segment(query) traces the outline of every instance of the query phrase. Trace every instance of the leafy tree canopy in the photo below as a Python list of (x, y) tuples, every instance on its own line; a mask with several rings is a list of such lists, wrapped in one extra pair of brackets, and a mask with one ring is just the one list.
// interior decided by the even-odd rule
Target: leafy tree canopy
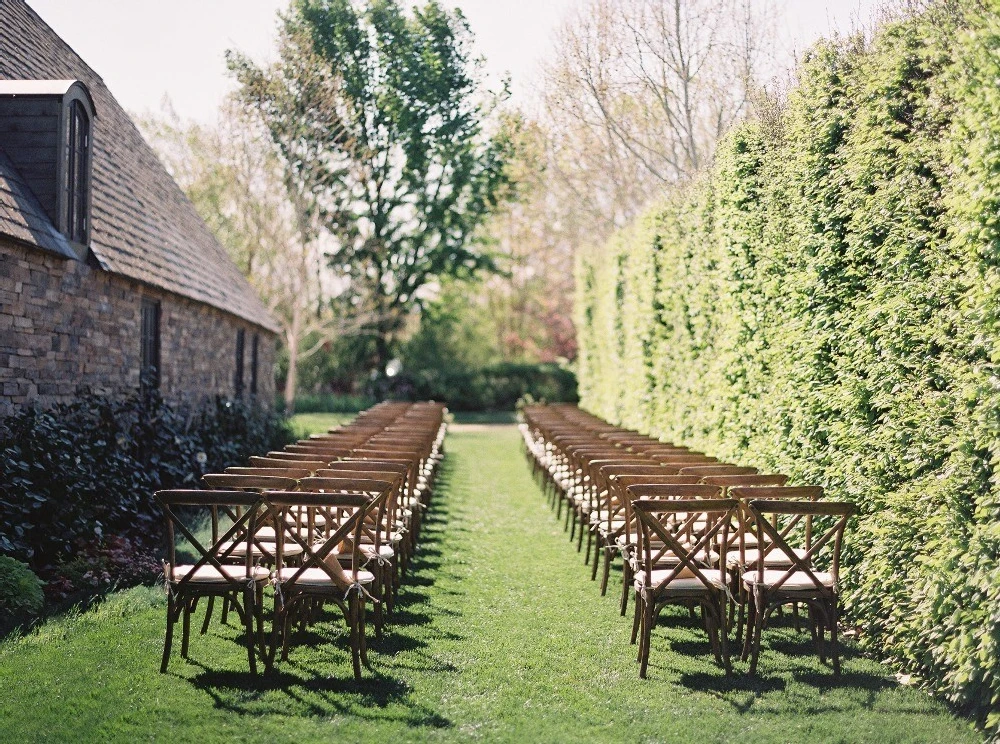
[(512, 147), (495, 114), (507, 94), (484, 92), (480, 84), (481, 60), (473, 55), (471, 32), (461, 12), (445, 10), (434, 0), (408, 11), (396, 0), (379, 0), (361, 5), (347, 0), (296, 0), (283, 20), (278, 63), (263, 69), (242, 55), (230, 54), (230, 65), (239, 80), (244, 101), (260, 110), (275, 144), (296, 178), (293, 190), (307, 204), (310, 220), (337, 239), (329, 261), (351, 281), (352, 291), (376, 308), (377, 355), (383, 364), (407, 315), (422, 304), (430, 289), (443, 277), (466, 277), (496, 267), (479, 228), (509, 193), (506, 165)]

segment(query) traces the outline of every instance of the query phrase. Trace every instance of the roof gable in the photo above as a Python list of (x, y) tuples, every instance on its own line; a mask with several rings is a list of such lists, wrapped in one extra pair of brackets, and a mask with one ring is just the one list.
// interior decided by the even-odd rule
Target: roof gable
[(93, 122), (91, 248), (94, 257), (104, 269), (219, 308), (272, 331), (278, 331), (275, 320), (159, 160), (153, 150), (101, 79), (23, 0), (0, 0), (0, 78), (15, 80), (80, 80), (89, 88), (97, 115)]

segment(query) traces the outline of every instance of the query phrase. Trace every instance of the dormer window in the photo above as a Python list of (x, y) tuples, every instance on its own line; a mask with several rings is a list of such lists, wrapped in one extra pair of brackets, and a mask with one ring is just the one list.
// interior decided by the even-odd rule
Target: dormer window
[(69, 105), (68, 118), (68, 149), (66, 215), (66, 235), (74, 242), (85, 245), (89, 244), (89, 190), (90, 168), (90, 118), (81, 100), (72, 100)]
[(0, 80), (0, 146), (38, 200), (57, 231), (67, 238), (80, 259), (86, 256), (90, 239), (91, 182), (94, 110), (93, 101), (85, 85), (78, 80)]

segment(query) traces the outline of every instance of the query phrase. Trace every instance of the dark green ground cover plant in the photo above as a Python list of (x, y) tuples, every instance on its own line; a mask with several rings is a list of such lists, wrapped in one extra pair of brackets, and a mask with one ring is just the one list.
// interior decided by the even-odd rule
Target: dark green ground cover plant
[[(371, 644), (372, 673), (354, 683), (343, 620), (330, 611), (297, 642), (272, 679), (250, 677), (235, 617), (228, 628), (214, 620), (206, 636), (193, 633), (189, 662), (175, 656), (166, 675), (157, 672), (164, 634), (164, 601), (161, 587), (139, 587), (113, 595), (95, 609), (50, 621), (29, 635), (0, 644), (0, 742), (167, 740), (174, 742), (467, 742), (471, 740), (494, 742), (930, 742), (960, 744), (978, 739), (971, 727), (923, 692), (897, 684), (889, 669), (859, 655), (849, 643), (840, 680), (819, 662), (807, 634), (776, 626), (766, 634), (760, 677), (749, 679), (741, 663), (729, 680), (715, 664), (705, 634), (684, 610), (672, 612), (655, 631), (649, 680), (639, 680), (629, 621), (620, 617), (616, 596), (602, 597), (530, 475), (514, 426), (477, 426), (449, 432), (444, 461), (411, 568), (402, 586), (396, 616), (383, 641)], [(191, 627), (199, 629), (205, 605), (201, 604)]]
[(0, 555), (0, 637), (17, 628), (27, 625), (38, 616), (42, 609), (44, 601), (41, 581), (27, 565), (8, 556)]
[(996, 3), (948, 2), (884, 26), (869, 40), (852, 38), (821, 42), (807, 54), (787, 101), (735, 129), (721, 145), (712, 168), (602, 247), (583, 253), (578, 265), (579, 376), (584, 406), (612, 420), (701, 448), (722, 457), (826, 486), (831, 498), (848, 498), (861, 507), (846, 553), (847, 618), (860, 626), (865, 645), (1000, 734), (1000, 488), (995, 480), (1000, 444), (1000, 94), (1000, 27)]
[(292, 435), (286, 423), (274, 413), (251, 402), (211, 399), (196, 405), (168, 404), (152, 390), (121, 398), (83, 394), (76, 401), (47, 408), (29, 407), (0, 422), (0, 553), (25, 561), (46, 581), (46, 595), (57, 602), (81, 600), (115, 586), (128, 586), (152, 579), (160, 569), (161, 527), (152, 494), (160, 488), (197, 487), (201, 474), (243, 462), (250, 455), (283, 445)]

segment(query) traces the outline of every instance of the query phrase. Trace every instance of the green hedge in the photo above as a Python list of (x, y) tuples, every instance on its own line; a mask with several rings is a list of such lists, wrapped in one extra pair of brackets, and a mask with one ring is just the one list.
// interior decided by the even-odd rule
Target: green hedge
[(406, 372), (392, 378), (383, 378), (378, 381), (375, 393), (378, 398), (444, 401), (451, 411), (513, 411), (519, 399), (529, 395), (536, 400), (551, 402), (577, 402), (577, 382), (573, 372), (557, 364), (533, 364), (502, 363), (479, 368), (432, 369)]
[(868, 42), (853, 38), (820, 43), (806, 56), (787, 101), (776, 114), (740, 126), (721, 144), (712, 168), (599, 249), (580, 252), (577, 269), (578, 372), (583, 405), (598, 415), (736, 460), (827, 487), (830, 497), (852, 499), (862, 508), (848, 544), (846, 591), (849, 616), (864, 628), (864, 642), (1000, 734), (1000, 488), (996, 481), (1000, 425), (1000, 26), (994, 13), (976, 14), (972, 3), (950, 2), (884, 27)]

